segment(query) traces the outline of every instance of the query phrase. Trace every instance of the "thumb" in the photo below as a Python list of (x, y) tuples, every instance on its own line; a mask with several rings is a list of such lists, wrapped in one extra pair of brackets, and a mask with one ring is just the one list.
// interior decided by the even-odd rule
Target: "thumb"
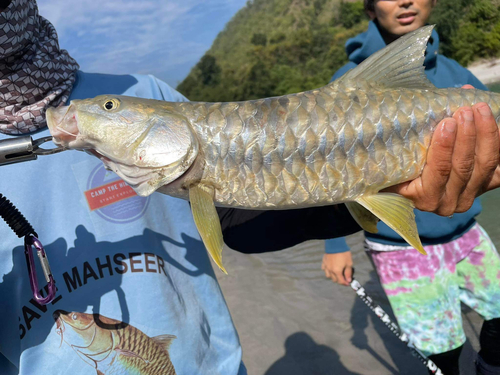
[(344, 276), (347, 282), (350, 283), (352, 282), (353, 268), (350, 266), (345, 267)]

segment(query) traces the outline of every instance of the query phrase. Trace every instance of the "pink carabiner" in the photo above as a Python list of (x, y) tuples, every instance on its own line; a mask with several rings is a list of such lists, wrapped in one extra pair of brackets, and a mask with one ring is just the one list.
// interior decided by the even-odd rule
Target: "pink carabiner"
[[(55, 283), (53, 278), (45, 251), (40, 241), (33, 235), (25, 235), (25, 253), (29, 276), (31, 290), (36, 301), (40, 304), (44, 305), (50, 303), (55, 297), (56, 290)], [(47, 296), (43, 297), (40, 293), (38, 283), (35, 265), (32, 250), (33, 245), (37, 251), (37, 254), (40, 260), (44, 275), (48, 285), (47, 292)]]

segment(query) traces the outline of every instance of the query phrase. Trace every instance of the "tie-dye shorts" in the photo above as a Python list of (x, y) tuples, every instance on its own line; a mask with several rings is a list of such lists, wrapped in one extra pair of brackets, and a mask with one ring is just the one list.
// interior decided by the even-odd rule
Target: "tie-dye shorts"
[[(461, 301), (477, 312), (486, 320), (500, 317), (500, 257), (493, 243), (483, 228), (476, 224), (461, 237), (451, 242), (439, 245), (425, 246), (427, 257), (412, 248), (396, 251), (374, 251), (368, 247), (381, 282), (400, 326), (411, 338), (414, 344), (427, 355), (442, 353), (458, 347), (464, 343), (466, 339), (462, 326)], [(376, 248), (381, 249), (379, 243)]]

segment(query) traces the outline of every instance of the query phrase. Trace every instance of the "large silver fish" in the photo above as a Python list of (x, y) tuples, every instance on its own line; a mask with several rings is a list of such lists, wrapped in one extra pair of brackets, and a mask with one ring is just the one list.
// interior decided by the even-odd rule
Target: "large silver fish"
[(378, 192), (386, 187), (416, 178), (421, 172), (433, 131), (440, 120), (453, 114), (459, 107), (484, 102), (489, 103), (498, 124), (500, 120), (500, 95), (475, 89), (438, 89), (427, 80), (422, 66), (427, 42), (433, 26), (427, 26), (400, 38), (337, 80), (319, 89), (291, 95), (242, 102), (214, 103), (191, 102), (175, 103), (109, 95), (71, 102), (70, 106), (47, 111), (47, 121), (55, 143), (68, 148), (92, 152), (143, 196), (155, 191), (190, 200), (195, 222), (208, 251), (222, 270), (221, 254), (223, 243), (220, 226), (214, 205), (253, 209), (285, 209), (326, 205), (345, 202), (352, 215), (365, 230), (375, 233), (378, 217), (413, 246), (425, 254), (417, 232), (411, 201), (395, 194)]

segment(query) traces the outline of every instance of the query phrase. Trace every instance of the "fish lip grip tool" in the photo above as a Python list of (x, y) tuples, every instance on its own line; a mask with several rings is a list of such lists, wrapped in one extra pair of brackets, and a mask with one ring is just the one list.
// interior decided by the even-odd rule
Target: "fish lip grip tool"
[(45, 143), (46, 143), (52, 140), (52, 136), (43, 137), (39, 139), (33, 140), (31, 136), (27, 136), (11, 137), (7, 139), (0, 140), (0, 166), (10, 164), (27, 161), (36, 160), (41, 155), (50, 155), (67, 150), (62, 147), (57, 147), (50, 149), (40, 147)]
[[(47, 255), (34, 229), (12, 203), (0, 194), (0, 215), (8, 224), (18, 237), (24, 237), (24, 241), (25, 253), (31, 289), (36, 302), (42, 305), (47, 304), (54, 300), (56, 292), (55, 282), (49, 266)], [(51, 141), (52, 137), (43, 137), (39, 139), (33, 140), (31, 136), (27, 135), (0, 140), (0, 166), (27, 161), (35, 160), (41, 155), (50, 155), (67, 150), (62, 147), (57, 147), (50, 149), (40, 147), (45, 143)], [(33, 252), (34, 247), (36, 251), (47, 283), (45, 298), (41, 293), (39, 288)]]

